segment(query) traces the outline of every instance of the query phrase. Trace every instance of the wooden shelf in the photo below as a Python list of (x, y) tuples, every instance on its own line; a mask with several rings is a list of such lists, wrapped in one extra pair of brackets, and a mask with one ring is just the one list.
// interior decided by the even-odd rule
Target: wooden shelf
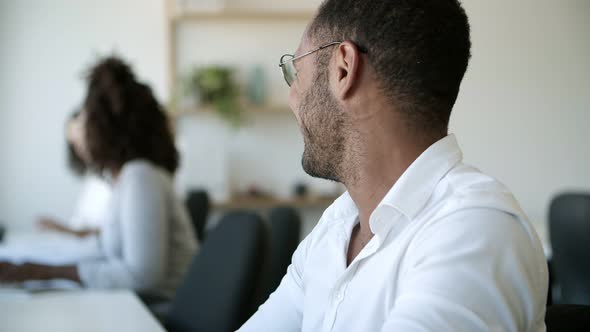
[(310, 11), (278, 11), (264, 10), (254, 11), (246, 9), (242, 10), (236, 9), (227, 9), (220, 11), (194, 11), (177, 13), (173, 14), (171, 20), (178, 22), (203, 21), (228, 20), (268, 21), (305, 21), (313, 18), (314, 13)]
[(236, 196), (225, 202), (215, 203), (212, 204), (212, 208), (217, 210), (240, 209), (266, 209), (281, 206), (287, 206), (296, 208), (327, 207), (334, 202), (334, 200), (340, 196), (312, 196), (297, 198), (292, 198), (284, 199), (272, 197), (262, 197), (240, 196)]
[[(291, 109), (287, 106), (281, 106), (275, 105), (263, 106), (243, 105), (243, 112), (246, 114), (270, 114), (285, 115), (292, 114)], [(197, 114), (208, 113), (214, 113), (215, 111), (209, 107), (204, 107), (200, 108), (192, 108), (178, 109), (180, 110), (170, 112), (169, 114), (174, 117), (181, 117), (185, 115)]]
[(306, 23), (315, 17), (315, 9), (290, 9), (271, 10), (267, 9), (229, 8), (222, 9), (217, 11), (213, 10), (207, 11), (208, 10), (185, 9), (178, 7), (178, 2), (174, 0), (166, 0), (165, 12), (166, 22), (166, 27), (168, 38), (168, 81), (169, 97), (172, 98), (177, 90), (178, 79), (177, 65), (177, 44), (178, 40), (177, 31), (179, 27), (185, 24), (195, 22), (212, 22), (222, 23), (234, 21), (260, 22), (273, 24), (290, 23)]

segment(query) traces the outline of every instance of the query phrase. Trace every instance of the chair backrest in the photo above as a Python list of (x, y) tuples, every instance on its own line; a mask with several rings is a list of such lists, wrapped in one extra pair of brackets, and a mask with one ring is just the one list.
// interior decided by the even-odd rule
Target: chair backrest
[(287, 271), (288, 266), (290, 265), (293, 253), (296, 249), (300, 241), (301, 223), (300, 217), (296, 210), (290, 207), (278, 207), (270, 210), (268, 215), (269, 237), (269, 245), (265, 259), (265, 264), (262, 275), (250, 305), (251, 314), (255, 313), (260, 305), (266, 301), (272, 292), (276, 290)]
[(569, 193), (560, 195), (553, 199), (550, 207), (549, 226), (549, 232), (552, 248), (552, 264), (555, 280), (561, 290), (561, 296), (556, 300), (560, 303), (579, 304), (585, 304), (590, 305), (590, 194)]
[(186, 275), (185, 280), (178, 290), (170, 308), (165, 324), (168, 331), (175, 332), (197, 332), (204, 331), (218, 332), (235, 331), (248, 319), (251, 312), (249, 306), (262, 270), (268, 235), (263, 221), (257, 214), (246, 212), (233, 212), (223, 217), (217, 226), (210, 231), (193, 261)]
[(209, 197), (206, 191), (200, 190), (193, 190), (188, 193), (186, 200), (186, 206), (188, 210), (189, 214), (195, 230), (197, 239), (201, 242), (205, 239), (205, 228), (210, 207)]
[(546, 308), (545, 323), (547, 328), (546, 332), (585, 332), (590, 331), (590, 306), (584, 305), (553, 305)]
[(301, 225), (301, 219), (296, 210), (290, 207), (278, 207), (270, 210), (268, 219), (270, 226), (270, 252), (269, 263), (270, 267), (268, 285), (269, 295), (277, 288), (286, 272), (291, 262), (292, 256), (300, 241)]

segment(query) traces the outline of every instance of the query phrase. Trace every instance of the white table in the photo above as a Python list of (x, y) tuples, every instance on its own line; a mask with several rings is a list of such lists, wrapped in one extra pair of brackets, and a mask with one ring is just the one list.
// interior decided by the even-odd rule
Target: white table
[(22, 292), (0, 292), (0, 331), (39, 332), (66, 332), (70, 331), (101, 332), (123, 331), (130, 332), (160, 332), (165, 331), (144, 305), (140, 301), (135, 294), (129, 291), (73, 291), (49, 292), (34, 294)]

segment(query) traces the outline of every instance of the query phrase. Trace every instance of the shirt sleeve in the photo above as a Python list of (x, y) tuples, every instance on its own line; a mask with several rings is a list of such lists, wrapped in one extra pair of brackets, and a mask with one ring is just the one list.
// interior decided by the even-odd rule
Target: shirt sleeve
[(255, 332), (272, 331), (297, 332), (301, 331), (302, 322), (304, 293), (303, 278), (304, 267), (313, 231), (299, 245), (295, 251), (292, 258), (292, 262), (289, 266), (286, 273), (277, 289), (271, 294), (269, 298), (258, 310), (238, 331), (241, 332)]
[(84, 285), (90, 288), (125, 288), (137, 290), (149, 289), (154, 287), (163, 279), (167, 265), (168, 249), (168, 233), (165, 194), (158, 181), (157, 174), (144, 165), (139, 164), (123, 170), (120, 176), (118, 186), (119, 194), (118, 211), (114, 214), (118, 217), (121, 240), (121, 256), (110, 256), (100, 260), (83, 262), (78, 265), (78, 272)]
[(381, 331), (427, 332), (446, 331), (544, 331), (544, 317), (547, 288), (547, 272), (544, 257), (540, 257), (530, 244), (537, 238), (529, 233), (516, 217), (497, 210), (483, 209), (472, 209), (456, 213), (428, 227), (419, 234), (406, 257), (411, 257), (406, 273), (399, 282), (399, 295)]

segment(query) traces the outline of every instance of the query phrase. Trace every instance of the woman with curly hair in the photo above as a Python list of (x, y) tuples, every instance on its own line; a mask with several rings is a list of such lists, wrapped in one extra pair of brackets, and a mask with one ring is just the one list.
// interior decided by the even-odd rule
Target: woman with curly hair
[(197, 249), (196, 237), (185, 208), (175, 195), (173, 188), (173, 176), (178, 166), (179, 158), (167, 119), (149, 87), (138, 81), (128, 65), (116, 57), (107, 57), (91, 68), (88, 78), (88, 88), (82, 111), (71, 128), (71, 138), (77, 153), (93, 171), (99, 174), (109, 174), (113, 190), (110, 205), (100, 236), (103, 257), (97, 260), (83, 261), (67, 266), (48, 266), (30, 263), (19, 265), (0, 263), (0, 281), (12, 281), (58, 279), (69, 279), (89, 288), (123, 288), (132, 289), (144, 294), (171, 297)]

